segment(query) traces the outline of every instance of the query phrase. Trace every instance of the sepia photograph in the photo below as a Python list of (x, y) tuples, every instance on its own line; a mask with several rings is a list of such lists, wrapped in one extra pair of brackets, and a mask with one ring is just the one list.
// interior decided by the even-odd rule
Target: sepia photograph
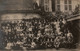
[(80, 0), (0, 0), (0, 51), (80, 51)]

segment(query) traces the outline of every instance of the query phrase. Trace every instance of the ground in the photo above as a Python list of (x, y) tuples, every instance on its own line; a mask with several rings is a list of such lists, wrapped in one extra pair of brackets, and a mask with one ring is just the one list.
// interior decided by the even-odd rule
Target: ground
[(79, 49), (58, 49), (60, 50), (52, 49), (48, 49), (44, 50), (29, 50), (32, 51), (80, 51)]
[[(58, 50), (54, 49), (50, 49), (40, 50), (23, 50), (26, 51), (80, 51), (80, 49), (66, 49), (62, 48)], [(2, 50), (5, 51), (23, 51), (21, 50)], [(0, 51), (2, 51), (1, 49)]]

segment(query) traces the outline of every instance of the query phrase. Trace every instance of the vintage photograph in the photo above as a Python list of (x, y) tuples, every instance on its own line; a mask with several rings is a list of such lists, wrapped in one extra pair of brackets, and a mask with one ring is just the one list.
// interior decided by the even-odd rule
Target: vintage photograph
[(80, 0), (0, 0), (0, 51), (80, 51)]

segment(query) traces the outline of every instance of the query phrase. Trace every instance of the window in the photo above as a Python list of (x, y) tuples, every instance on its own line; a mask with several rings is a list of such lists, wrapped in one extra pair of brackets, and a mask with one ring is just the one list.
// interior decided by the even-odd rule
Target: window
[(69, 10), (72, 10), (72, 5), (69, 5)]
[(45, 5), (45, 11), (48, 11), (48, 7), (49, 6)]
[(48, 3), (49, 1), (50, 0), (45, 0), (45, 3)]
[(65, 6), (65, 10), (68, 10), (68, 6), (66, 4)]
[(56, 0), (56, 10), (59, 11), (60, 11), (60, 0)]
[(71, 4), (72, 3), (71, 0), (68, 0), (68, 3)]
[(57, 5), (57, 10), (60, 11), (60, 5)]
[(60, 4), (60, 0), (57, 0), (57, 4)]
[(64, 4), (67, 4), (67, 0), (64, 0)]
[(70, 11), (72, 10), (72, 0), (64, 0), (64, 2), (65, 10)]

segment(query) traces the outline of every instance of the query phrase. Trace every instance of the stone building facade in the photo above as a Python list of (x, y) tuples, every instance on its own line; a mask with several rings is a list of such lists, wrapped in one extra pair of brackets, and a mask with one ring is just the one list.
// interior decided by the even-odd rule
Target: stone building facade
[(40, 5), (43, 6), (44, 10), (47, 12), (54, 12), (60, 10), (58, 11), (67, 12), (74, 11), (77, 6), (78, 6), (79, 2), (79, 0), (40, 0)]

